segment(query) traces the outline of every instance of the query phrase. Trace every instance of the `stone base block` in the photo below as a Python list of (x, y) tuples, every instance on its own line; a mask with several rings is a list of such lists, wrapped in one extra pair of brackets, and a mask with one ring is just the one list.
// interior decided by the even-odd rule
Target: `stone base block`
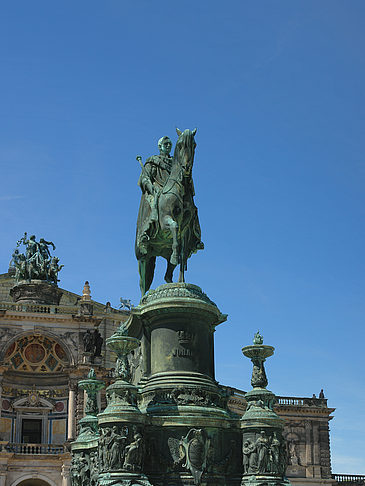
[(33, 280), (30, 282), (20, 282), (9, 291), (14, 303), (23, 303), (47, 305), (59, 305), (63, 292), (56, 285), (40, 280)]

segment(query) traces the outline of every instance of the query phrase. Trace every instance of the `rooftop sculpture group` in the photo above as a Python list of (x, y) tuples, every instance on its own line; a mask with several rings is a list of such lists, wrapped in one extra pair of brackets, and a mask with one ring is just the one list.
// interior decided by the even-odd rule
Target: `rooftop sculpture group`
[(141, 163), (142, 170), (138, 183), (142, 191), (142, 197), (138, 216), (135, 249), (139, 265), (140, 285), (142, 296), (149, 290), (153, 280), (156, 257), (161, 256), (167, 260), (167, 268), (164, 279), (171, 284), (175, 267), (179, 264), (180, 268), (179, 282), (184, 282), (184, 273), (187, 268), (187, 261), (191, 255), (205, 246), (201, 240), (201, 231), (196, 207), (194, 203), (194, 187), (192, 177), (192, 170), (196, 143), (194, 138), (196, 131), (187, 129), (182, 132), (177, 128), (178, 139), (175, 148), (173, 157), (169, 156), (173, 144), (168, 136), (163, 137), (158, 141), (159, 154), (148, 158), (143, 166), (140, 155), (136, 158)]
[[(9, 266), (15, 268), (15, 277), (17, 282), (24, 280), (30, 281), (33, 279), (43, 280), (57, 285), (58, 279), (58, 274), (64, 265), (59, 265), (59, 258), (51, 256), (49, 247), (52, 246), (53, 250), (56, 248), (53, 242), (49, 242), (42, 238), (37, 243), (35, 235), (32, 235), (28, 238), (26, 231), (23, 237), (17, 242), (17, 246), (12, 255), (12, 259)], [(22, 244), (26, 246), (25, 254), (19, 252), (18, 247)]]

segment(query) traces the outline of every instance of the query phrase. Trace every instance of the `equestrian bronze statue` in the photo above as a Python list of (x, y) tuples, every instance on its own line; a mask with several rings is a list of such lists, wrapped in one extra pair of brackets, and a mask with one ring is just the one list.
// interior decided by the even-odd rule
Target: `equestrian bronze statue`
[(194, 201), (194, 187), (192, 177), (192, 170), (196, 143), (194, 138), (196, 131), (187, 129), (183, 132), (177, 129), (178, 138), (175, 148), (173, 157), (169, 156), (172, 146), (171, 140), (167, 137), (162, 137), (158, 143), (160, 154), (148, 158), (143, 167), (140, 156), (136, 158), (141, 164), (142, 170), (138, 183), (142, 190), (142, 194), (137, 223), (135, 250), (139, 266), (140, 286), (142, 297), (149, 289), (153, 280), (156, 257), (161, 256), (167, 260), (167, 268), (164, 279), (168, 283), (172, 283), (173, 273), (176, 266), (180, 264), (179, 282), (184, 282), (184, 273), (187, 268), (187, 259), (198, 250), (204, 248), (201, 238), (201, 233), (197, 210)]

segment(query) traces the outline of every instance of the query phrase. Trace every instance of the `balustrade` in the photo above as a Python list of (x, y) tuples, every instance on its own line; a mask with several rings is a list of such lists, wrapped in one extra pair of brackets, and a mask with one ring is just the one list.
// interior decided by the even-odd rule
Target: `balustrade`
[(51, 444), (29, 443), (8, 443), (5, 448), (8, 452), (12, 452), (18, 454), (38, 455), (41, 454), (61, 454), (65, 452), (65, 446), (62, 444)]
[(365, 484), (365, 475), (358, 475), (338, 474), (333, 474), (332, 477), (335, 480), (340, 483)]

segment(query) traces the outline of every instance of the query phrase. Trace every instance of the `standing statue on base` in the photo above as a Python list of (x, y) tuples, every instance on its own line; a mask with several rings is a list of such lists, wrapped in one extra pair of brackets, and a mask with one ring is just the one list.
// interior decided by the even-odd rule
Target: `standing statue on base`
[(196, 144), (194, 138), (196, 131), (187, 129), (183, 132), (177, 129), (179, 137), (175, 147), (174, 156), (170, 156), (172, 145), (171, 140), (166, 136), (161, 138), (158, 143), (160, 154), (148, 158), (143, 167), (140, 155), (136, 158), (141, 163), (142, 171), (138, 183), (142, 191), (142, 195), (138, 217), (135, 248), (137, 258), (139, 265), (140, 285), (142, 296), (149, 290), (153, 280), (156, 257), (161, 256), (167, 260), (167, 268), (164, 279), (171, 284), (175, 267), (179, 264), (180, 268), (179, 282), (184, 282), (184, 273), (187, 268), (187, 259), (198, 250), (204, 248), (201, 238), (201, 231), (196, 207), (194, 203), (194, 187), (192, 177), (192, 169)]

